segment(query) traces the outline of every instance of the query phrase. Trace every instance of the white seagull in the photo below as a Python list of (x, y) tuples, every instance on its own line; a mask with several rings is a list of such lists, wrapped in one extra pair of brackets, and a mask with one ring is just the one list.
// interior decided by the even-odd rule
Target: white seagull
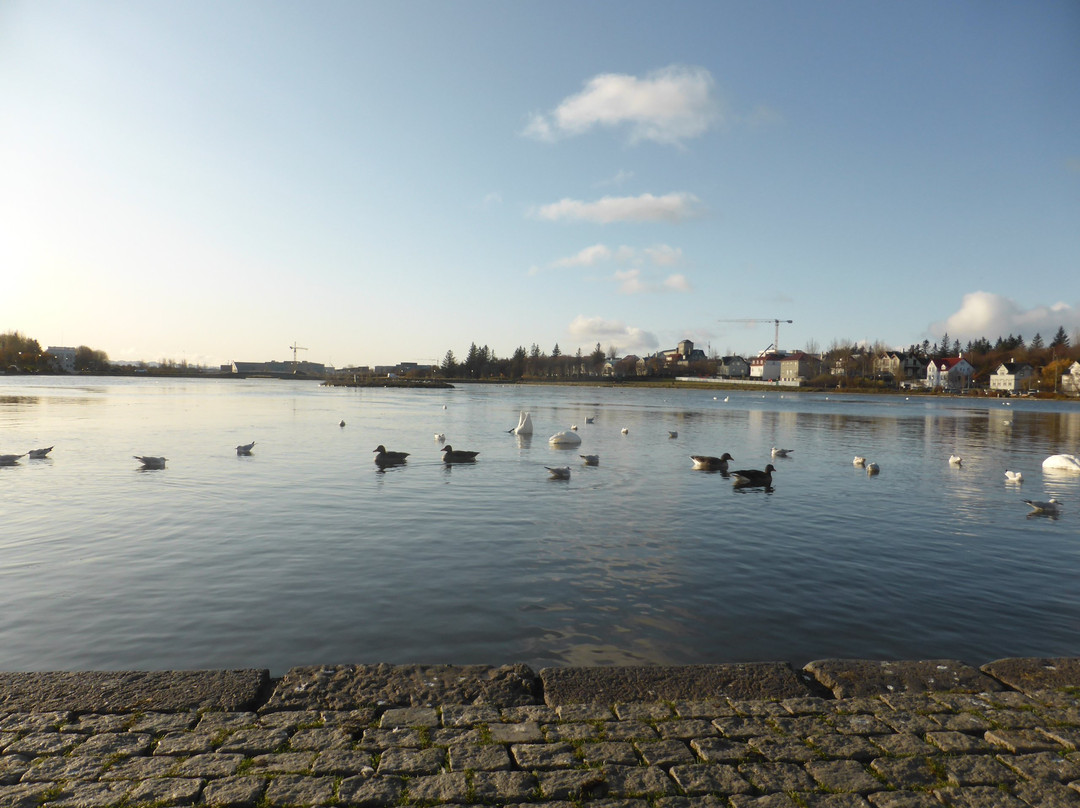
[(1013, 483), (1019, 483), (1023, 481), (1023, 476), (1021, 471), (1015, 471), (1007, 470), (1003, 473), (1005, 473), (1006, 481)]
[(597, 466), (599, 463), (599, 455), (591, 454), (593, 455), (579, 455), (583, 460), (585, 465), (592, 466)]
[(1051, 515), (1058, 515), (1061, 511), (1061, 503), (1053, 497), (1049, 501), (1043, 501), (1023, 500), (1032, 510), (1030, 515), (1038, 514)]
[(147, 456), (134, 456), (134, 458), (140, 461), (143, 465), (143, 469), (164, 469), (166, 464), (167, 458), (163, 457)]
[(862, 456), (855, 456), (853, 460), (853, 465), (857, 467), (864, 467), (866, 464), (866, 458)]
[(788, 449), (773, 447), (771, 450), (771, 456), (775, 458), (778, 457), (788, 457), (793, 450), (792, 449)]
[(621, 429), (621, 434), (626, 435), (627, 435), (629, 431), (627, 427), (626, 429), (625, 427)]
[(565, 467), (545, 467), (550, 474), (551, 479), (560, 480), (570, 480), (570, 470), (569, 465)]
[(51, 446), (49, 447), (30, 450), (28, 454), (30, 459), (40, 459), (47, 458), (48, 453), (55, 447)]
[(955, 455), (951, 455), (949, 459), (949, 464), (956, 466), (961, 466), (963, 461), (961, 456)]
[(236, 447), (236, 452), (238, 456), (249, 456), (252, 454), (252, 450), (255, 444), (254, 441), (244, 445), (240, 445)]
[(434, 433), (434, 440), (440, 442), (445, 442), (446, 438), (445, 433)]

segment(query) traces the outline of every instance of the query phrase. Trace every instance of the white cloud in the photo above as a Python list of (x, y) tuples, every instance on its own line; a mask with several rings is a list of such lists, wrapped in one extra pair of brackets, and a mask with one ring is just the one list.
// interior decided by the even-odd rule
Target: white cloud
[(643, 282), (641, 278), (641, 272), (638, 268), (622, 271), (616, 271), (613, 276), (614, 280), (619, 283), (619, 292), (622, 294), (636, 294), (652, 290), (650, 286)]
[(600, 262), (610, 260), (613, 252), (606, 246), (601, 243), (584, 248), (575, 255), (559, 259), (552, 263), (552, 267), (588, 267), (593, 266)]
[(992, 342), (998, 337), (1013, 334), (1029, 340), (1038, 332), (1048, 343), (1059, 327), (1063, 327), (1071, 335), (1076, 329), (1080, 329), (1080, 308), (1062, 302), (1025, 309), (1011, 299), (994, 293), (978, 291), (964, 295), (960, 309), (941, 322), (932, 323), (927, 332), (929, 337), (938, 337), (947, 332), (951, 340), (966, 341), (985, 337)]
[(677, 273), (670, 276), (663, 282), (663, 287), (670, 291), (683, 292), (691, 292), (692, 288), (685, 276)]
[(679, 263), (682, 258), (682, 250), (665, 244), (660, 244), (645, 248), (644, 252), (655, 266), (673, 266)]
[(601, 74), (587, 80), (582, 91), (565, 99), (550, 113), (534, 115), (523, 133), (545, 141), (583, 133), (597, 126), (629, 126), (631, 141), (647, 140), (676, 144), (688, 138), (700, 136), (719, 118), (719, 105), (713, 95), (713, 77), (705, 68), (674, 65), (649, 73), (643, 78), (625, 74)]
[(629, 326), (620, 321), (608, 320), (598, 317), (588, 318), (580, 314), (569, 324), (568, 331), (573, 337), (588, 344), (599, 342), (605, 350), (608, 346), (615, 346), (619, 353), (636, 352), (646, 353), (657, 349), (659, 343), (655, 335), (640, 328)]
[(678, 222), (698, 215), (699, 201), (695, 195), (684, 192), (674, 192), (661, 196), (656, 196), (647, 193), (634, 197), (617, 197), (607, 196), (593, 202), (587, 202), (566, 198), (539, 208), (535, 214), (538, 218), (550, 221), (575, 220), (606, 224), (617, 222)]

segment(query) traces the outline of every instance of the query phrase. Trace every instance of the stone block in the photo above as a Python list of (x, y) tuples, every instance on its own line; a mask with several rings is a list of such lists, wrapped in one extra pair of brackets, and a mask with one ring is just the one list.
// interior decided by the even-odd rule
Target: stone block
[(944, 691), (974, 693), (1004, 690), (1000, 682), (970, 666), (955, 660), (885, 661), (846, 659), (826, 659), (811, 662), (802, 669), (837, 698), (845, 698), (904, 692)]

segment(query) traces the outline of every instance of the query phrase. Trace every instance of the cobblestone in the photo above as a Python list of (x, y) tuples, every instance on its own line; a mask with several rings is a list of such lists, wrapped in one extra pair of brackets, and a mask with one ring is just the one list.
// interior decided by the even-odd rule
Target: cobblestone
[[(713, 679), (707, 666), (695, 666), (690, 680), (703, 690), (698, 694), (685, 682), (669, 685), (656, 670), (646, 674), (616, 668), (627, 680), (602, 686), (603, 671), (590, 671), (583, 681), (619, 698), (608, 703), (562, 703), (553, 696), (584, 692), (566, 686), (579, 678), (566, 676), (553, 695), (537, 687), (533, 704), (524, 703), (533, 686), (526, 668), (470, 668), (482, 681), (473, 685), (448, 666), (436, 668), (447, 698), (472, 698), (474, 703), (439, 703), (428, 690), (431, 682), (409, 667), (398, 681), (393, 665), (309, 670), (341, 689), (333, 693), (318, 691), (305, 703), (305, 673), (284, 677), (293, 691), (251, 703), (252, 688), (241, 678), (219, 676), (246, 697), (240, 703), (194, 679), (209, 701), (193, 705), (174, 684), (166, 687), (168, 698), (156, 705), (150, 683), (168, 683), (168, 677), (118, 674), (108, 680), (116, 704), (138, 703), (139, 709), (110, 711), (86, 693), (72, 694), (73, 710), (57, 710), (61, 692), (54, 686), (41, 710), (34, 709), (30, 686), (10, 674), (0, 675), (0, 808), (116, 808), (206, 806), (225, 808), (296, 808), (422, 806), (533, 806), (539, 808), (939, 808), (1080, 807), (1080, 680), (1080, 666), (1066, 660), (993, 663), (980, 672), (956, 662), (870, 663), (833, 660), (806, 667), (823, 673), (800, 697), (778, 667), (725, 669)], [(348, 682), (346, 672), (378, 672), (378, 686)], [(117, 690), (126, 680), (138, 683), (138, 699)], [(379, 693), (378, 702), (349, 701), (349, 694)], [(78, 674), (47, 681), (78, 686)], [(1010, 683), (991, 678), (996, 670), (1009, 672)], [(777, 692), (748, 695), (778, 681)], [(501, 686), (498, 671), (510, 671), (511, 683)], [(749, 683), (735, 681), (740, 669), (753, 678)], [(934, 690), (942, 681), (954, 690)], [(644, 698), (632, 700), (639, 685)]]

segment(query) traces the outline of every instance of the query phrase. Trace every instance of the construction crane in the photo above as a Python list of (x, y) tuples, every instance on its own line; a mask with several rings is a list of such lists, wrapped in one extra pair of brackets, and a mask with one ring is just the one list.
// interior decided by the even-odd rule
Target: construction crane
[(305, 347), (302, 347), (297, 345), (294, 340), (294, 344), (288, 347), (293, 351), (293, 373), (296, 374), (297, 372), (297, 352), (301, 350), (309, 350)]
[(788, 320), (773, 318), (743, 318), (741, 319), (722, 319), (717, 322), (765, 323), (773, 323), (775, 327), (774, 341), (771, 347), (774, 351), (779, 351), (779, 327), (781, 323), (791, 324), (793, 321), (789, 319)]

